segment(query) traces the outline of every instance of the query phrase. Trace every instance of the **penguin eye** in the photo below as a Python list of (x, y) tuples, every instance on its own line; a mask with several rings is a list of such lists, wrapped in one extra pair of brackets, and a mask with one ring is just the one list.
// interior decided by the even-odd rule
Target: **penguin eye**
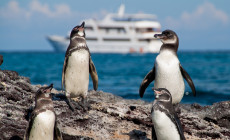
[(172, 38), (174, 36), (170, 33), (168, 33), (167, 36), (168, 38)]
[(77, 31), (78, 31), (80, 26), (77, 26), (72, 30), (76, 32)]
[(163, 34), (168, 37), (169, 37), (170, 32), (169, 34), (169, 32), (164, 32)]

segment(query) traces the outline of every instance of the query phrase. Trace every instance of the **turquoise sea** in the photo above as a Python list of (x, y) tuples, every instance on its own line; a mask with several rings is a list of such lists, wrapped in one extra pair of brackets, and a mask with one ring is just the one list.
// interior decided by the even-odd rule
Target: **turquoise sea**
[[(179, 52), (178, 56), (182, 65), (190, 75), (193, 80), (197, 90), (197, 97), (193, 97), (190, 88), (186, 82), (186, 92), (190, 93), (185, 95), (181, 103), (198, 103), (202, 105), (209, 105), (221, 101), (230, 100), (230, 52)], [(145, 93), (144, 98), (140, 98), (138, 93), (139, 87), (143, 79), (153, 66), (157, 54), (91, 54), (99, 76), (99, 81), (98, 90), (101, 90), (105, 92), (109, 92), (123, 97), (127, 99), (142, 99), (150, 102), (154, 100), (154, 94), (150, 87), (154, 87), (152, 82)], [(65, 53), (45, 52), (11, 52), (13, 53), (0, 52), (0, 54), (4, 56), (4, 61), (0, 68), (3, 69), (17, 71), (20, 75), (25, 76), (30, 78), (32, 84), (48, 84), (53, 83), (55, 88), (61, 89), (61, 76), (64, 58)], [(92, 83), (90, 80), (89, 90), (93, 89), (92, 87)]]

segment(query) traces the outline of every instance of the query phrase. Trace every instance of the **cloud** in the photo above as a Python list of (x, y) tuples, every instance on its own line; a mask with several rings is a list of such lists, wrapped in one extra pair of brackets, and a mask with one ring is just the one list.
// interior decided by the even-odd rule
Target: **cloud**
[(176, 28), (195, 29), (205, 29), (210, 28), (216, 26), (223, 26), (228, 25), (229, 21), (229, 17), (228, 16), (225, 12), (221, 10), (216, 8), (212, 3), (206, 2), (205, 3), (197, 7), (197, 9), (190, 13), (186, 11), (182, 13), (182, 14), (179, 19), (176, 19), (172, 17), (167, 17), (165, 20), (166, 25), (167, 27)]
[(80, 21), (83, 19), (94, 18), (99, 19), (105, 16), (108, 12), (104, 10), (98, 12), (88, 13), (84, 13), (71, 9), (69, 5), (65, 4), (62, 4), (50, 5), (44, 2), (42, 2), (38, 0), (34, 0), (30, 1), (27, 5), (20, 5), (20, 2), (12, 0), (8, 2), (5, 6), (1, 6), (0, 9), (0, 20), (3, 21), (2, 25), (8, 26), (9, 23), (13, 24), (17, 24), (17, 26), (20, 26), (27, 27), (28, 24), (38, 23), (38, 20), (40, 24), (41, 22), (49, 24), (51, 20), (52, 21), (55, 22), (53, 21), (59, 22), (66, 21), (70, 23), (75, 23)]
[(15, 18), (25, 19), (29, 19), (33, 16), (38, 14), (49, 18), (58, 18), (62, 17), (71, 16), (71, 10), (68, 5), (64, 4), (60, 4), (54, 5), (53, 10), (52, 11), (48, 4), (43, 4), (41, 3), (37, 0), (32, 0), (27, 7), (20, 7), (18, 2), (16, 1), (11, 1), (8, 3), (6, 7), (4, 7), (0, 8), (0, 18), (10, 19)]
[(10, 1), (7, 5), (6, 7), (0, 9), (0, 17), (3, 18), (18, 18), (16, 17), (28, 18), (30, 15), (31, 14), (27, 11), (19, 7), (19, 6), (18, 2), (14, 1)]
[(48, 17), (61, 17), (59, 16), (63, 17), (61, 16), (71, 15), (71, 11), (68, 5), (64, 4), (55, 5), (54, 8), (54, 10), (52, 11), (47, 4), (42, 4), (38, 1), (37, 0), (33, 0), (29, 5), (31, 6), (29, 6), (30, 8), (30, 12), (33, 13), (37, 13), (35, 12), (46, 15)]

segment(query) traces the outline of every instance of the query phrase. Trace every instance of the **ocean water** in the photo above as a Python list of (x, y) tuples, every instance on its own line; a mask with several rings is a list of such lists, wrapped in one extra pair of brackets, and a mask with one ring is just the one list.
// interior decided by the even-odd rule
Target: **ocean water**
[[(179, 52), (178, 56), (181, 63), (184, 68), (189, 74), (193, 80), (197, 91), (197, 96), (193, 97), (191, 90), (186, 82), (186, 92), (189, 93), (184, 96), (182, 103), (198, 103), (202, 105), (210, 105), (216, 102), (230, 100), (230, 52)], [(154, 95), (151, 89), (153, 87), (153, 83), (150, 84), (145, 93), (143, 98), (140, 98), (138, 93), (140, 84), (145, 76), (152, 68), (157, 54), (91, 54), (99, 76), (99, 81), (98, 90), (101, 90), (105, 92), (109, 92), (123, 97), (127, 99), (141, 99), (150, 102), (154, 100)], [(30, 52), (18, 53), (1, 53), (5, 60), (0, 68), (3, 69), (17, 71), (20, 75), (25, 76), (30, 78), (32, 84), (48, 84), (53, 83), (55, 88), (61, 89), (61, 77), (64, 58), (64, 53), (44, 52), (36, 52), (32, 53)], [(90, 79), (89, 90), (93, 89), (92, 82)]]

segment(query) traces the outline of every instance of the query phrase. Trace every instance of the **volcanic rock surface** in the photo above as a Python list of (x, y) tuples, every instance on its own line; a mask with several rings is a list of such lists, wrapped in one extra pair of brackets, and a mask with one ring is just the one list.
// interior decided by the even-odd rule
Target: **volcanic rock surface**
[[(88, 101), (90, 108), (87, 112), (83, 110), (75, 100), (70, 101), (75, 109), (73, 113), (68, 107), (64, 101), (54, 101), (54, 107), (57, 115), (59, 128), (62, 132), (63, 140), (69, 140), (73, 139), (98, 140), (106, 139), (113, 140), (123, 139), (142, 140), (146, 140), (151, 139), (151, 130), (152, 124), (150, 116), (151, 107), (151, 103), (146, 102), (139, 100), (127, 100), (109, 93), (107, 93), (100, 91), (89, 91)], [(23, 138), (28, 122), (28, 113), (34, 104), (34, 98), (35, 92), (42, 86), (38, 85), (31, 85), (29, 78), (19, 76), (17, 72), (5, 70), (0, 70), (0, 133), (1, 131), (0, 139), (3, 140)], [(183, 126), (186, 139), (230, 139), (230, 101), (224, 101), (208, 106), (203, 107), (198, 104), (180, 104), (177, 109), (179, 117)], [(61, 92), (54, 89), (53, 88), (52, 93), (59, 93)]]

